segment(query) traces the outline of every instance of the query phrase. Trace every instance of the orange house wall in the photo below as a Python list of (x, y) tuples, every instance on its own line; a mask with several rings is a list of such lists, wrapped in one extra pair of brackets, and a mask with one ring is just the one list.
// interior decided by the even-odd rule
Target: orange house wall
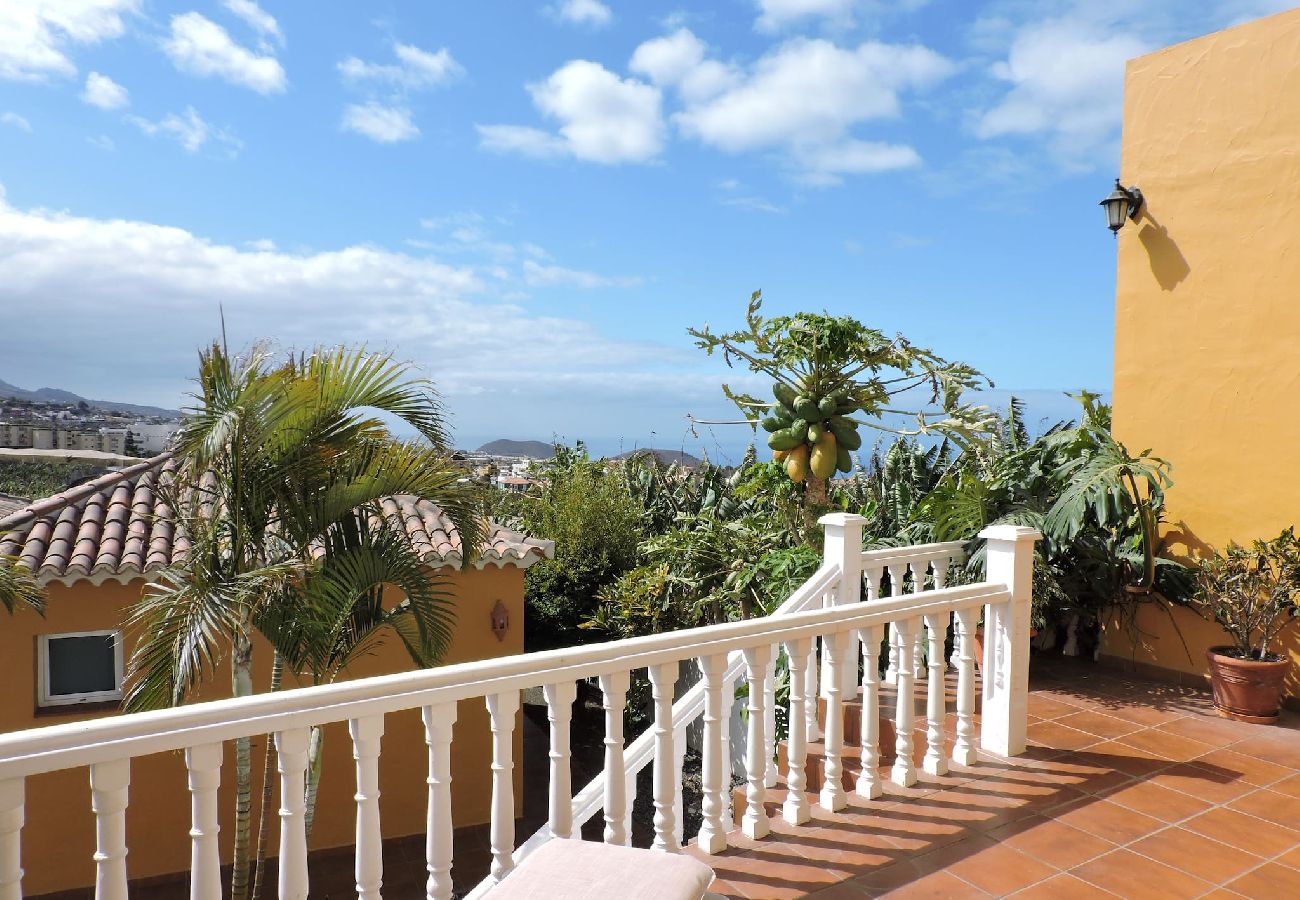
[[(1115, 435), (1133, 451), (1149, 448), (1174, 464), (1167, 536), (1174, 555), (1194, 555), (1210, 547), (1274, 536), (1284, 527), (1300, 523), (1300, 481), (1295, 465), (1300, 439), (1300, 145), (1300, 9), (1199, 38), (1131, 61), (1127, 66), (1121, 180), (1144, 191), (1147, 208), (1118, 234), (1114, 423)], [(1148, 607), (1139, 612), (1137, 642), (1114, 622), (1106, 631), (1102, 653), (1182, 672), (1204, 673), (1206, 647), (1226, 642), (1224, 632), (1185, 609), (1174, 609), (1173, 620), (1160, 609)], [(1294, 661), (1286, 686), (1291, 698), (1300, 697), (1300, 628), (1290, 627), (1280, 649)]]
[[(140, 594), (142, 583), (93, 585), (83, 581), (72, 586), (50, 585), (45, 619), (25, 610), (0, 619), (0, 663), (7, 686), (0, 694), (0, 732), (113, 715), (113, 710), (36, 711), (36, 635), (116, 628)], [(22, 835), (25, 894), (30, 896), (93, 884), (94, 829), (87, 769), (82, 768), (32, 777), (27, 780), (26, 822)], [(144, 756), (133, 761), (127, 824), (129, 876), (136, 880), (188, 870), (190, 807), (182, 752)], [(449, 579), (458, 618), (445, 664), (523, 653), (523, 570), (491, 567), (469, 571), (439, 570)], [(386, 838), (420, 834), (425, 828), (428, 755), (418, 709), (386, 716), (380, 768), (382, 824)], [(452, 747), (452, 803), (456, 828), (490, 820), (490, 730), (483, 700), (460, 702)], [(351, 846), (354, 839), (354, 769), (346, 722), (327, 726), (324, 763), (311, 850)], [(346, 675), (353, 678), (410, 670), (411, 662), (396, 638), (389, 638), (371, 656), (358, 660)], [(220, 793), (223, 861), (229, 862), (233, 838), (235, 744), (226, 742)], [(258, 690), (268, 690), (271, 650), (260, 638), (254, 652), (254, 679)], [(207, 700), (230, 696), (230, 670), (224, 664), (195, 699)], [(499, 598), (508, 607), (511, 626), (502, 642), (491, 632), (489, 613)], [(260, 793), (264, 738), (253, 739), (254, 817)], [(278, 841), (277, 797), (270, 815), (272, 856)], [(521, 731), (515, 729), (515, 759), (521, 755)], [(515, 768), (516, 798), (521, 796), (520, 768)]]

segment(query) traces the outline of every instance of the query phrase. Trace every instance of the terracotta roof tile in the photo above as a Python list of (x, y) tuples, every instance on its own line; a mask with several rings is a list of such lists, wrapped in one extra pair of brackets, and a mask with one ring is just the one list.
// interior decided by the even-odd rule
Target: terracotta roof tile
[[(172, 479), (178, 465), (169, 453), (101, 477), (48, 498), (38, 499), (0, 518), (0, 556), (17, 557), (19, 563), (45, 581), (112, 577), (123, 581), (157, 571), (182, 557), (191, 543), (178, 529), (171, 511), (158, 487)], [(383, 514), (404, 527), (420, 557), (433, 566), (460, 566), (462, 556), (459, 532), (438, 506), (411, 495), (385, 498), (380, 505)], [(525, 567), (541, 559), (553, 557), (553, 543), (534, 539), (491, 522), (490, 533), (475, 564)]]

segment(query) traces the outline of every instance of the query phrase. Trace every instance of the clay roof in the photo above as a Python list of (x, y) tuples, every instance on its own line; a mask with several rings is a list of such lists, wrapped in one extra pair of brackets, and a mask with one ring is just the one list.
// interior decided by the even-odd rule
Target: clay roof
[[(157, 487), (174, 476), (178, 464), (171, 454), (163, 455), (89, 481), (0, 517), (0, 556), (12, 557), (44, 581), (72, 582), (84, 579), (125, 581), (148, 575), (177, 561), (189, 548), (189, 539), (177, 530), (171, 509), (164, 501)], [(426, 562), (435, 567), (459, 566), (462, 560), (460, 534), (438, 506), (407, 494), (383, 499), (381, 506), (385, 514), (403, 523), (411, 541)], [(552, 542), (534, 539), (491, 522), (489, 536), (474, 564), (524, 567), (555, 554)]]

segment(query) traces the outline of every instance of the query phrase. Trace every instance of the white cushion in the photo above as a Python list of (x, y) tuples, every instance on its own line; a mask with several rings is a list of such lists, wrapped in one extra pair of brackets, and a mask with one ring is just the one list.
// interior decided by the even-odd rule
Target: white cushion
[(714, 873), (707, 865), (689, 856), (587, 841), (554, 839), (532, 853), (510, 874), (487, 894), (493, 900), (605, 900), (701, 900), (713, 879)]

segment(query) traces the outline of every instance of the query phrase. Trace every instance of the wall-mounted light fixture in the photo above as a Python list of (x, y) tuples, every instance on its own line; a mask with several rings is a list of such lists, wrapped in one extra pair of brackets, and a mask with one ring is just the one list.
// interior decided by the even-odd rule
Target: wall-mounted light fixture
[(1105, 208), (1108, 226), (1114, 235), (1123, 227), (1126, 218), (1135, 219), (1143, 205), (1144, 199), (1140, 189), (1136, 187), (1124, 187), (1117, 177), (1114, 190), (1104, 199), (1099, 203)]

